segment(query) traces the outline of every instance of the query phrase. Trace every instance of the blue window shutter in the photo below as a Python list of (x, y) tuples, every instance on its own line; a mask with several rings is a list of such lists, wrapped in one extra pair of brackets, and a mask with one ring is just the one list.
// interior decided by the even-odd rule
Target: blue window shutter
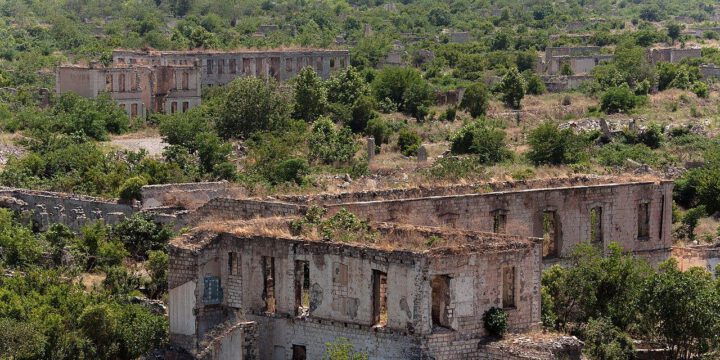
[(220, 283), (220, 278), (216, 276), (208, 276), (204, 278), (204, 283), (203, 302), (206, 304), (221, 304), (223, 296), (223, 292)]

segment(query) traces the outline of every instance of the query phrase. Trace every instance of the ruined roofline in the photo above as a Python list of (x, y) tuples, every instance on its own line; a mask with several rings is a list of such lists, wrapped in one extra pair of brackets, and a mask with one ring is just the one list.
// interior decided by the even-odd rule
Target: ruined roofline
[(109, 204), (118, 204), (118, 199), (114, 198), (105, 198), (86, 195), (69, 193), (27, 189), (23, 188), (17, 188), (0, 186), (0, 194), (5, 193), (48, 197), (62, 199), (80, 200), (80, 201), (104, 203)]
[(266, 53), (270, 54), (275, 53), (336, 53), (349, 54), (349, 49), (333, 48), (313, 48), (291, 47), (279, 47), (275, 48), (261, 49), (242, 48), (227, 50), (201, 49), (183, 50), (159, 50), (115, 49), (112, 51), (113, 55), (118, 54), (128, 54), (148, 56), (181, 55), (199, 55), (222, 54), (238, 54), (253, 53), (251, 54)]
[(353, 203), (367, 203), (397, 200), (425, 199), (430, 198), (449, 198), (463, 196), (480, 196), (484, 195), (542, 191), (566, 190), (586, 187), (591, 188), (600, 188), (639, 185), (646, 184), (657, 184), (672, 183), (672, 181), (656, 177), (621, 178), (612, 176), (575, 176), (575, 177), (481, 183), (428, 187), (417, 187), (368, 191), (333, 193), (325, 193), (306, 195), (277, 195), (273, 197), (276, 201), (299, 204), (317, 203), (326, 206), (331, 206)]
[(109, 71), (116, 70), (136, 70), (141, 69), (150, 71), (154, 69), (165, 67), (183, 69), (194, 69), (199, 67), (193, 64), (167, 64), (163, 65), (151, 64), (142, 64), (138, 63), (134, 64), (118, 64), (112, 63), (111, 65), (107, 66), (100, 64), (93, 65), (87, 64), (78, 64), (69, 63), (65, 64), (57, 65), (57, 69), (75, 69), (94, 70), (92, 69)]
[[(172, 248), (191, 251), (196, 253), (214, 243), (224, 236), (269, 241), (285, 241), (303, 243), (307, 246), (316, 245), (358, 249), (367, 249), (389, 253), (423, 255), (448, 255), (472, 252), (485, 253), (492, 253), (530, 249), (542, 243), (542, 239), (512, 235), (437, 227), (409, 225), (385, 222), (369, 224), (371, 231), (378, 233), (373, 241), (366, 240), (346, 242), (322, 239), (315, 232), (296, 236), (291, 234), (290, 225), (291, 218), (267, 218), (243, 221), (205, 224), (197, 227), (188, 233), (173, 238), (169, 243)], [(435, 241), (431, 242), (435, 236)]]

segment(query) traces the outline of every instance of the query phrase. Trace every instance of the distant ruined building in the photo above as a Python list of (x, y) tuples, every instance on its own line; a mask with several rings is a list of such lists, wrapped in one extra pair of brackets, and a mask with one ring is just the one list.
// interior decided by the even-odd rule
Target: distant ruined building
[(85, 97), (93, 98), (106, 91), (130, 116), (143, 118), (152, 113), (169, 113), (184, 112), (200, 104), (202, 87), (224, 85), (238, 77), (251, 76), (287, 81), (293, 77), (304, 67), (310, 66), (325, 80), (333, 73), (350, 65), (348, 50), (283, 49), (266, 51), (256, 50), (234, 51), (225, 52), (208, 50), (186, 51), (151, 51), (113, 50), (112, 64), (104, 66), (96, 62), (86, 65), (63, 65), (58, 67), (56, 77), (56, 94), (72, 92)]

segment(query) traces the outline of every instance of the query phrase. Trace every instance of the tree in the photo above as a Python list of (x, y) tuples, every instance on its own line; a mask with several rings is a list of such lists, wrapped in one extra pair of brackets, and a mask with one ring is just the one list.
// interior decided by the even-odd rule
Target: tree
[(667, 34), (670, 38), (672, 42), (673, 45), (675, 42), (680, 36), (682, 28), (680, 24), (674, 22), (668, 25), (667, 26)]
[(134, 200), (141, 200), (142, 196), (141, 190), (143, 186), (147, 185), (147, 181), (144, 177), (140, 176), (135, 176), (128, 179), (124, 181), (119, 190), (119, 195), (120, 199), (126, 202), (131, 202)]
[(132, 255), (139, 258), (146, 258), (149, 250), (160, 250), (165, 248), (167, 242), (172, 235), (171, 231), (165, 227), (155, 223), (149, 215), (142, 213), (135, 213), (130, 217), (117, 224), (112, 230), (111, 237), (122, 242)]
[(313, 125), (309, 139), (310, 155), (311, 159), (327, 164), (338, 163), (347, 163), (354, 155), (359, 148), (352, 136), (352, 132), (347, 127), (337, 130), (334, 123), (328, 117), (320, 117)]
[(369, 93), (369, 88), (366, 82), (355, 68), (351, 66), (343, 70), (336, 73), (327, 81), (327, 90), (328, 100), (333, 103), (339, 103), (350, 106), (360, 99), (370, 94)]
[(398, 142), (398, 146), (402, 154), (406, 156), (411, 156), (416, 155), (419, 148), (421, 144), (421, 139), (419, 135), (415, 132), (407, 128), (403, 128), (399, 133)]
[(676, 259), (672, 258), (661, 264), (659, 272), (649, 279), (641, 295), (639, 303), (643, 317), (643, 329), (649, 335), (660, 341), (671, 350), (670, 359), (690, 359), (707, 352), (713, 345), (717, 345), (717, 335), (720, 328), (720, 297), (716, 283), (709, 272), (701, 268), (693, 267), (686, 271), (679, 271)]
[(239, 77), (228, 84), (219, 102), (214, 110), (216, 114), (216, 127), (219, 135), (226, 139), (240, 137), (246, 137), (257, 131), (266, 131), (278, 128), (285, 122), (289, 114), (288, 102), (278, 89), (275, 81), (252, 77)]
[(527, 158), (537, 165), (550, 164), (555, 165), (572, 163), (578, 160), (579, 147), (577, 146), (579, 140), (571, 129), (560, 130), (556, 124), (548, 121), (543, 123), (531, 131), (528, 136), (528, 142), (530, 149), (527, 154)]
[(378, 116), (378, 115), (374, 109), (375, 105), (373, 99), (368, 96), (364, 96), (356, 100), (351, 110), (351, 119), (349, 126), (354, 133), (358, 133), (363, 131), (367, 127), (368, 121)]
[(437, 7), (430, 10), (428, 17), (429, 22), (435, 26), (449, 26), (451, 21), (451, 16), (448, 10), (444, 8)]
[(412, 68), (386, 67), (379, 71), (372, 84), (373, 92), (376, 99), (380, 102), (390, 99), (397, 106), (399, 110), (407, 114), (418, 117), (421, 113), (420, 111), (423, 107), (428, 105), (432, 98), (432, 91), (430, 86), (417, 69)]
[(476, 118), (485, 115), (487, 110), (490, 96), (489, 92), (484, 84), (480, 82), (475, 82), (466, 89), (460, 104), (461, 108), (469, 112), (472, 117)]
[(635, 108), (639, 102), (638, 96), (633, 93), (628, 86), (621, 86), (610, 88), (602, 95), (601, 102), (601, 110), (606, 113), (609, 114), (621, 112), (626, 113)]
[(527, 93), (533, 95), (543, 95), (546, 91), (546, 87), (544, 83), (540, 77), (536, 73), (532, 73), (526, 76), (527, 88)]
[(521, 101), (525, 94), (526, 85), (524, 79), (516, 67), (511, 67), (503, 78), (500, 84), (500, 90), (502, 94), (502, 100), (507, 106), (513, 109), (520, 109), (521, 105)]
[(451, 143), (451, 152), (455, 154), (476, 154), (481, 164), (493, 164), (504, 160), (510, 158), (512, 154), (507, 148), (505, 142), (505, 132), (494, 125), (485, 120), (477, 120), (463, 126), (459, 131), (452, 136)]
[(592, 359), (625, 360), (631, 360), (635, 358), (634, 353), (634, 348), (632, 339), (625, 333), (613, 325), (611, 321), (605, 318), (591, 319), (588, 323), (584, 336), (584, 341), (586, 346), (583, 352)]
[(295, 102), (294, 117), (300, 119), (311, 122), (324, 113), (327, 107), (327, 90), (322, 80), (311, 66), (307, 66), (300, 71), (294, 80), (294, 90)]

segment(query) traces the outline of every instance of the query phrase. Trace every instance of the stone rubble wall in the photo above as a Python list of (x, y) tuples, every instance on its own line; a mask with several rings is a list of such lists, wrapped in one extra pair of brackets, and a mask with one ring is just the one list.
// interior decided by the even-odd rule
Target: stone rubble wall
[(228, 197), (232, 194), (228, 181), (221, 181), (219, 182), (181, 183), (143, 186), (141, 190), (142, 198), (142, 209), (149, 209), (172, 206), (190, 210), (196, 209), (211, 200), (220, 197)]
[(679, 268), (684, 271), (692, 267), (700, 267), (705, 269), (714, 274), (716, 268), (720, 263), (720, 247), (716, 245), (706, 245), (708, 246), (674, 247), (672, 250), (672, 255), (678, 262)]
[(93, 197), (61, 193), (9, 188), (0, 188), (0, 206), (19, 212), (30, 212), (33, 220), (38, 226), (40, 230), (45, 230), (51, 223), (61, 223), (68, 226), (73, 230), (78, 231), (85, 225), (97, 221), (103, 221), (107, 224), (115, 224), (132, 215), (137, 209), (129, 205)]

